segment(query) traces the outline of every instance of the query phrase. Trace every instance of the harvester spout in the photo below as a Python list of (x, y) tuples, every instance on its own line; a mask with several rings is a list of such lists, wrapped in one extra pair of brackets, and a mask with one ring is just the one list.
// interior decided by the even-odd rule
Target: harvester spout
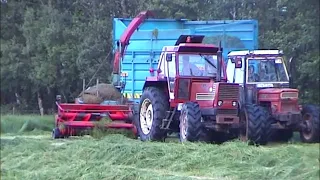
[(155, 15), (150, 11), (142, 11), (144, 12), (140, 12), (132, 21), (128, 26), (122, 35), (120, 39), (117, 43), (117, 49), (115, 53), (113, 70), (113, 74), (115, 74), (119, 75), (120, 71), (119, 73), (120, 66), (119, 68), (120, 62), (124, 54), (130, 39), (135, 30), (139, 29), (138, 28), (147, 18), (152, 17)]

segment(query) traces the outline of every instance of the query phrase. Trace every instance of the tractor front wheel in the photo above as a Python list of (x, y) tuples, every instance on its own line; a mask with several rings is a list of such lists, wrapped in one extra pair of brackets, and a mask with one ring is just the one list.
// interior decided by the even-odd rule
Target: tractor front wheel
[(188, 102), (182, 105), (181, 114), (179, 118), (180, 120), (180, 141), (183, 142), (189, 141), (191, 142), (200, 141), (204, 140), (204, 131), (201, 121), (201, 117), (202, 119), (200, 108), (198, 103), (192, 102)]
[(166, 133), (166, 131), (160, 128), (163, 120), (165, 117), (166, 112), (169, 108), (169, 102), (163, 91), (161, 91), (161, 89), (154, 87), (147, 87), (143, 92), (140, 102), (139, 107), (139, 116), (137, 124), (137, 129), (140, 140), (145, 141), (151, 140), (152, 141), (163, 141), (165, 137)]
[(268, 112), (262, 107), (255, 104), (247, 104), (242, 107), (244, 107), (241, 112), (241, 124), (242, 124), (244, 128), (241, 128), (240, 133), (240, 139), (244, 141), (248, 141), (250, 145), (251, 144), (258, 144), (263, 145), (267, 144), (268, 140), (269, 133), (271, 129), (271, 124), (267, 121), (270, 119), (269, 116)]
[(302, 118), (303, 122), (306, 126), (306, 128), (302, 129), (300, 132), (300, 137), (303, 142), (308, 143), (318, 143), (320, 138), (319, 126), (320, 125), (319, 120), (319, 107), (312, 105), (304, 105), (302, 109)]

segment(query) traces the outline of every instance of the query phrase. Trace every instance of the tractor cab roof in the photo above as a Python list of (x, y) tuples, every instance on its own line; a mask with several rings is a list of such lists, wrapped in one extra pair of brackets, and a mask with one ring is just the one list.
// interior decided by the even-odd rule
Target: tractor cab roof
[(261, 56), (267, 55), (272, 56), (278, 56), (283, 54), (282, 50), (274, 49), (276, 50), (237, 50), (229, 52), (228, 54), (229, 58), (231, 56), (244, 56), (252, 54), (253, 55), (258, 56), (262, 55)]
[[(181, 35), (177, 41), (176, 42), (174, 46), (164, 46), (162, 50), (164, 52), (175, 52), (202, 53), (217, 53), (219, 49), (219, 47), (212, 44), (204, 44), (202, 43), (204, 36), (198, 35)], [(221, 52), (223, 49), (224, 48), (221, 48)]]

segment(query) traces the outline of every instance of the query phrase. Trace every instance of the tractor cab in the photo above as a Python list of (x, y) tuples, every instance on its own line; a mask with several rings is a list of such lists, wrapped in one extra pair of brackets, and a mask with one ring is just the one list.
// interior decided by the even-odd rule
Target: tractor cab
[(229, 82), (233, 82), (238, 83), (246, 89), (244, 94), (245, 102), (264, 104), (265, 106), (272, 107), (273, 111), (285, 112), (293, 110), (298, 112), (298, 90), (289, 88), (289, 76), (281, 50), (255, 50), (253, 51), (233, 51), (228, 54), (227, 73)]
[[(227, 69), (228, 75), (228, 80), (233, 82), (237, 82), (243, 84), (243, 80), (248, 84), (255, 84), (258, 88), (273, 87), (289, 87), (289, 78), (285, 63), (280, 51), (268, 50), (260, 50), (256, 51), (234, 51), (228, 54), (228, 65)], [(245, 73), (245, 78), (242, 76), (237, 76), (244, 71)]]
[(254, 50), (252, 51), (233, 51), (228, 54), (227, 73), (229, 82), (239, 83), (242, 86), (240, 90), (241, 94), (240, 98), (242, 103), (253, 103), (261, 106), (269, 112), (263, 116), (269, 117), (267, 123), (268, 125), (271, 124), (271, 131), (267, 131), (267, 136), (270, 141), (279, 141), (288, 142), (293, 136), (293, 131), (299, 131), (301, 140), (304, 142), (310, 143), (319, 142), (319, 107), (314, 105), (299, 105), (299, 89), (289, 88), (289, 82), (293, 82), (289, 75), (292, 69), (291, 63), (292, 57), (289, 61), (289, 74), (286, 67), (282, 51), (280, 50)]
[[(184, 53), (178, 54), (178, 57), (175, 63), (176, 63), (179, 68), (178, 69), (178, 75), (182, 77), (187, 76), (191, 78), (194, 77), (201, 77), (205, 78), (216, 79), (218, 70), (217, 68), (217, 64), (218, 58), (216, 53), (208, 54), (194, 53), (190, 52), (192, 53)], [(222, 70), (221, 74), (221, 78), (224, 78), (224, 74)]]
[[(175, 76), (192, 78), (211, 79), (222, 79), (226, 80), (224, 69), (224, 64), (221, 58), (221, 63), (218, 64), (218, 56), (219, 50), (222, 51), (222, 48), (209, 44), (203, 44), (201, 43), (204, 37), (205, 36), (193, 36), (181, 35), (174, 46), (167, 46), (163, 47), (161, 56), (160, 57), (160, 62), (157, 68), (160, 70), (160, 74), (165, 75), (168, 77), (175, 77)], [(219, 77), (217, 72), (220, 71), (221, 68), (222, 70)]]
[[(225, 69), (223, 62), (221, 53), (222, 48), (211, 44), (202, 44), (203, 36), (195, 36), (181, 35), (174, 46), (167, 46), (163, 47), (158, 66), (159, 77), (165, 77), (168, 86), (169, 95), (171, 102), (177, 105), (187, 101), (198, 101), (201, 106), (211, 108), (219, 103), (213, 100), (217, 99), (215, 90), (218, 89), (218, 84), (222, 82), (219, 86), (224, 86), (223, 82), (226, 82)], [(238, 85), (227, 84), (232, 86), (225, 89), (227, 91), (231, 89), (237, 89)], [(233, 101), (237, 101), (238, 94), (234, 94), (231, 98)]]

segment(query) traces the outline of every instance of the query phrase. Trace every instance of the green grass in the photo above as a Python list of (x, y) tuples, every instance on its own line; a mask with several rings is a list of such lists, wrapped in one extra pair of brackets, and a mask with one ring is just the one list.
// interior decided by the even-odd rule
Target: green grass
[[(1, 179), (86, 179), (90, 180), (99, 179), (176, 179), (180, 180), (197, 179), (234, 179), (263, 180), (267, 179), (282, 180), (314, 180), (319, 180), (319, 144), (303, 144), (297, 143), (255, 147), (238, 141), (230, 142), (219, 145), (196, 143), (189, 143), (183, 144), (176, 142), (157, 143), (153, 142), (143, 142), (118, 134), (110, 134), (97, 139), (89, 136), (73, 137), (68, 139), (50, 140), (50, 133), (42, 130), (46, 138), (34, 139), (21, 136), (11, 139), (6, 138), (8, 134), (3, 134), (1, 142)], [(16, 127), (6, 131), (11, 133), (19, 132), (19, 125), (10, 125), (6, 127)], [(50, 123), (49, 116), (47, 120), (43, 119), (43, 123)], [(30, 118), (16, 118), (25, 121)]]
[(6, 133), (16, 133), (20, 134), (24, 133), (24, 134), (29, 132), (36, 133), (42, 133), (47, 131), (51, 132), (54, 126), (54, 116), (52, 115), (41, 116), (35, 115), (1, 115), (1, 134)]

